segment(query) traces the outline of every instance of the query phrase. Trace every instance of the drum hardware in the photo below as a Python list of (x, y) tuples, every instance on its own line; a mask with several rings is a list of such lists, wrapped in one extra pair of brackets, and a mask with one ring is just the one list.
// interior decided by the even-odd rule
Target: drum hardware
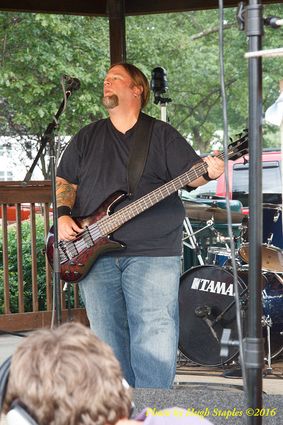
[[(196, 254), (199, 262), (202, 266), (204, 263), (203, 259), (202, 257), (200, 248), (192, 228), (190, 221), (188, 217), (186, 217), (183, 224), (187, 235), (184, 239), (183, 237), (183, 244), (192, 249), (196, 250)], [(190, 243), (190, 244), (186, 242), (186, 239), (189, 239)]]
[(215, 339), (219, 342), (218, 336), (217, 335), (213, 327), (213, 323), (208, 317), (212, 315), (212, 310), (210, 306), (205, 305), (203, 306), (197, 306), (195, 310), (195, 314), (198, 318), (199, 317), (205, 321), (210, 329), (211, 332)]
[[(212, 220), (208, 220), (205, 226), (198, 230), (194, 232), (190, 221), (188, 217), (185, 217), (183, 225), (185, 230), (186, 235), (183, 239), (183, 244), (191, 249), (196, 250), (196, 254), (200, 265), (204, 265), (204, 261), (202, 257), (200, 248), (196, 238), (195, 235), (213, 226), (214, 221)], [(190, 243), (186, 242), (187, 239), (189, 239)]]
[(239, 347), (239, 341), (237, 340), (233, 340), (229, 337), (231, 337), (231, 329), (225, 328), (224, 327), (222, 334), (221, 340), (220, 341), (220, 345), (221, 349), (220, 350), (220, 357), (222, 357), (224, 358), (228, 356), (229, 352), (229, 347)]
[[(222, 319), (223, 319), (225, 315), (235, 304), (235, 300), (233, 300), (220, 314), (216, 317), (212, 323), (213, 326)], [(240, 294), (240, 302), (242, 309), (242, 314), (244, 310), (243, 309), (246, 305), (246, 301), (245, 301), (241, 298), (246, 292), (247, 294), (248, 288), (246, 287)]]
[(207, 306), (208, 305), (205, 305), (201, 306), (197, 306), (195, 310), (195, 312), (196, 316), (201, 318), (208, 317), (210, 314), (211, 316), (211, 307)]
[(262, 326), (267, 328), (267, 363), (266, 374), (270, 374), (272, 373), (271, 358), (271, 332), (270, 332), (272, 325), (272, 320), (270, 316), (264, 316), (263, 314), (262, 319)]
[[(207, 226), (203, 226), (201, 229), (197, 230), (194, 232), (190, 223), (190, 221), (188, 217), (186, 217), (184, 221), (185, 225), (184, 223), (185, 229), (188, 224), (189, 232), (186, 228), (187, 236), (182, 240), (184, 241), (191, 236), (194, 235), (194, 236), (199, 233), (209, 228), (214, 225), (214, 221), (213, 219), (209, 220), (207, 220), (206, 225)], [(189, 245), (188, 246), (191, 248)]]
[(267, 246), (269, 247), (271, 245), (273, 238), (273, 237), (274, 236), (272, 232), (269, 237), (267, 239)]
[[(183, 224), (185, 230), (184, 234), (183, 243), (184, 245), (191, 249), (196, 250), (197, 257), (200, 265), (204, 265), (204, 261), (202, 257), (201, 252), (196, 236), (198, 233), (202, 232), (207, 229), (211, 229), (216, 236), (217, 242), (221, 243), (225, 243), (227, 251), (231, 252), (230, 248), (226, 242), (231, 240), (230, 238), (224, 236), (214, 228), (214, 219), (207, 220), (206, 225), (201, 228), (201, 229), (194, 231), (191, 224), (190, 219), (186, 217)], [(188, 244), (187, 239), (190, 239)], [(227, 257), (230, 258), (231, 256)]]
[(277, 223), (278, 220), (280, 216), (280, 208), (277, 208), (275, 214), (273, 218), (273, 222), (276, 223)]
[[(232, 251), (230, 246), (231, 240), (230, 236), (225, 236), (220, 233), (214, 226), (211, 226), (211, 229), (216, 238), (216, 242), (220, 243), (225, 245), (225, 247), (214, 246), (208, 247), (207, 251), (206, 264), (214, 264), (222, 266), (227, 266), (229, 260), (232, 260)], [(236, 262), (240, 267), (241, 263), (238, 257), (236, 257)], [(234, 241), (237, 242), (238, 237), (234, 236)]]
[(229, 246), (227, 242), (230, 242), (230, 237), (223, 236), (212, 224), (211, 229), (212, 231), (216, 237), (216, 241), (219, 243), (221, 243), (225, 244), (226, 249), (231, 252), (230, 246)]

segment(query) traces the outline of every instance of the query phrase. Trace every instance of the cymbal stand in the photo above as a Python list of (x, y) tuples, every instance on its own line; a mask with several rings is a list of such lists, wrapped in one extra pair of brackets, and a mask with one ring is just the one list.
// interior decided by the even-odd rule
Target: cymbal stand
[(216, 237), (216, 241), (219, 243), (223, 243), (224, 244), (227, 251), (231, 251), (231, 249), (227, 242), (230, 241), (230, 237), (223, 236), (218, 230), (217, 231), (213, 225), (211, 226), (211, 230)]
[(268, 375), (272, 374), (271, 357), (271, 335), (270, 330), (272, 326), (272, 320), (270, 316), (268, 315), (267, 317), (265, 316), (262, 317), (262, 325), (265, 326), (266, 326), (267, 334), (267, 363), (266, 374)]
[[(186, 235), (183, 239), (183, 244), (191, 249), (195, 250), (200, 265), (204, 265), (204, 261), (202, 257), (200, 248), (196, 238), (195, 235), (197, 232), (194, 233), (190, 221), (188, 217), (185, 217), (184, 224), (185, 231), (187, 236)], [(186, 239), (189, 239), (190, 243), (186, 242)], [(204, 228), (203, 227), (200, 231), (204, 230)], [(206, 228), (210, 226), (211, 225), (204, 227)]]

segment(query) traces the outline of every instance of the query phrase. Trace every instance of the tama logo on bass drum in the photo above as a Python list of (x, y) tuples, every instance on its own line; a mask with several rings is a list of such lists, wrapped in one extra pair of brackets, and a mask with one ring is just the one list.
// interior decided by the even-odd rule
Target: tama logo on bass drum
[(225, 282), (217, 281), (201, 278), (195, 277), (192, 282), (191, 289), (201, 291), (207, 292), (224, 295), (227, 296), (227, 295), (233, 297), (234, 295), (234, 288), (232, 283), (229, 284)]

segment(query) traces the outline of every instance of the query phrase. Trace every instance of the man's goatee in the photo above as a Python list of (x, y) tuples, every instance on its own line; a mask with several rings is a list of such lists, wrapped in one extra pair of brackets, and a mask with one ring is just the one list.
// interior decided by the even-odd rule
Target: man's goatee
[(117, 106), (118, 106), (118, 102), (119, 103), (117, 95), (114, 94), (109, 96), (104, 96), (102, 99), (102, 103), (105, 108), (108, 109), (112, 109)]

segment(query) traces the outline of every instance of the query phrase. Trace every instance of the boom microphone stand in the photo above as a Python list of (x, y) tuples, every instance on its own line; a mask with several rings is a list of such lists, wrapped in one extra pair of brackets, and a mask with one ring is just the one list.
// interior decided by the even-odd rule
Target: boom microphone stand
[(60, 283), (60, 262), (58, 244), (58, 219), (56, 193), (56, 157), (54, 135), (55, 128), (58, 128), (60, 115), (65, 111), (68, 99), (72, 92), (80, 88), (80, 81), (75, 78), (64, 76), (63, 78), (66, 82), (66, 87), (64, 90), (64, 98), (60, 105), (58, 110), (54, 117), (52, 122), (48, 124), (48, 126), (43, 135), (40, 142), (41, 144), (37, 154), (31, 166), (24, 179), (23, 184), (25, 184), (30, 180), (33, 171), (39, 159), (47, 144), (49, 145), (50, 159), (51, 183), (51, 196), (53, 208), (54, 247), (53, 256), (53, 276), (54, 294), (55, 318), (55, 324), (58, 325), (62, 322), (61, 298)]

